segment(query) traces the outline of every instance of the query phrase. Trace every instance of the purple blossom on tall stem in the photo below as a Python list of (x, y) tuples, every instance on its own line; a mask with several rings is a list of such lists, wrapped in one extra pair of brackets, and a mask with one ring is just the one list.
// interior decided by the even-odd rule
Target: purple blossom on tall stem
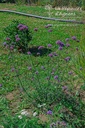
[(18, 34), (14, 36), (16, 37), (14, 38), (19, 38)]
[(38, 49), (39, 50), (44, 48), (44, 46), (39, 46)]
[(48, 32), (52, 32), (52, 29), (49, 29)]
[(48, 115), (52, 115), (54, 113), (50, 110), (48, 110), (47, 113)]
[(13, 73), (15, 70), (14, 66), (11, 70)]
[(2, 84), (0, 84), (0, 87), (2, 87)]
[(68, 87), (67, 86), (63, 86), (62, 89), (63, 91), (68, 90)]
[(58, 80), (58, 75), (54, 76), (55, 81), (57, 78)]
[(20, 41), (20, 40), (19, 36), (17, 39), (16, 37), (16, 42)]
[(46, 28), (52, 27), (52, 24), (49, 24), (44, 27)]
[(70, 57), (66, 57), (65, 60), (67, 63), (70, 59)]
[(29, 55), (31, 55), (31, 52), (29, 51), (26, 53)]
[(70, 40), (69, 38), (66, 38), (65, 42), (66, 40), (66, 42)]
[(72, 36), (72, 39), (75, 40), (77, 39), (76, 36)]
[(43, 66), (41, 66), (41, 69), (45, 69), (45, 67)]
[(50, 48), (52, 47), (52, 44), (48, 44), (47, 47)]
[(64, 47), (66, 45), (64, 43), (59, 40), (55, 43), (61, 47)]
[(32, 70), (32, 67), (30, 66), (29, 65), (28, 70)]
[(36, 75), (40, 73), (38, 72), (37, 70), (35, 73)]
[(11, 39), (8, 37), (5, 39), (8, 41)]
[(28, 27), (26, 25), (20, 24), (16, 27), (21, 31), (24, 30), (28, 30)]
[(66, 47), (70, 47), (70, 44), (68, 43), (66, 43)]
[(52, 57), (53, 57), (53, 54), (51, 53), (47, 56)]
[(13, 50), (14, 48), (14, 46), (10, 46), (10, 50)]
[(8, 44), (5, 42), (4, 41), (3, 46), (6, 46)]
[(74, 73), (71, 71), (67, 73), (70, 75), (72, 75)]
[(76, 48), (77, 52), (79, 49), (77, 46)]
[(34, 28), (34, 31), (38, 31), (38, 28)]
[(37, 53), (38, 57), (40, 54), (38, 51)]
[(61, 50), (64, 48), (60, 46), (58, 49)]

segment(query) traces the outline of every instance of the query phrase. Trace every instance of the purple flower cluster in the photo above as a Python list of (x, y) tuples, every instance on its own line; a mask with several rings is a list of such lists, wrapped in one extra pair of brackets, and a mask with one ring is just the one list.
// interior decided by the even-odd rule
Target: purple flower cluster
[(67, 63), (70, 59), (70, 57), (66, 57), (65, 60)]
[(16, 27), (21, 31), (26, 30), (28, 30), (28, 27), (26, 25), (20, 24)]
[(50, 57), (57, 56), (59, 55), (55, 52), (50, 53), (48, 56)]
[(54, 76), (55, 81), (57, 78), (58, 80), (58, 75)]
[(47, 113), (48, 115), (52, 115), (54, 113), (50, 110), (48, 110)]
[(15, 35), (16, 42), (20, 41), (21, 40), (18, 35)]
[(52, 27), (52, 24), (49, 24), (44, 27), (46, 28)]
[(47, 45), (49, 49), (50, 48), (52, 47), (52, 44), (49, 44)]
[(29, 55), (31, 55), (31, 52), (29, 51), (26, 53)]
[(5, 39), (8, 41), (10, 41), (10, 38), (8, 37)]
[(38, 49), (39, 50), (43, 49), (45, 47), (43, 46), (39, 46)]
[(48, 32), (52, 32), (52, 29), (49, 29)]
[(34, 31), (38, 31), (38, 28), (34, 28)]
[(63, 86), (62, 89), (63, 91), (68, 90), (68, 87), (67, 86)]
[(66, 45), (64, 43), (59, 40), (55, 43), (57, 44), (61, 47), (64, 47)]
[(2, 87), (2, 84), (0, 84), (0, 87)]
[(3, 46), (6, 46), (8, 44), (5, 42), (4, 41)]
[(72, 40), (76, 40), (77, 39), (76, 36), (72, 36)]

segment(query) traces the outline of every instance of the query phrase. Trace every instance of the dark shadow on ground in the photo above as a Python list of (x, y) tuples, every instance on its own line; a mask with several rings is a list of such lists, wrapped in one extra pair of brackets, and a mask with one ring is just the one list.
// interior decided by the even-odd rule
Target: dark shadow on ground
[(33, 56), (43, 56), (48, 55), (51, 51), (52, 53), (52, 50), (44, 47), (41, 49), (37, 49), (40, 47), (38, 46), (34, 46), (30, 48), (29, 49), (29, 50)]

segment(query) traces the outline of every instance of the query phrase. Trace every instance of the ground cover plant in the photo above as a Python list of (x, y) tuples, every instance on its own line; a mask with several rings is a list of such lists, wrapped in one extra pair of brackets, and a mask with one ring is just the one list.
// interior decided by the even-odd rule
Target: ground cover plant
[[(1, 60), (0, 67), (0, 76), (1, 74), (0, 81), (0, 111), (0, 125), (1, 125), (7, 128), (17, 128), (15, 127), (23, 128), (21, 127), (28, 128), (55, 128), (59, 127), (74, 128), (81, 128), (85, 127), (85, 111), (84, 92), (85, 86), (84, 81), (85, 81), (84, 77), (85, 73), (84, 72), (85, 68), (84, 63), (84, 31), (85, 25), (79, 24), (69, 24), (57, 22), (40, 20), (41, 19), (36, 19), (25, 17), (10, 14), (0, 13), (0, 16), (2, 20), (0, 23), (1, 26), (0, 31), (0, 52), (1, 50), (0, 59)], [(11, 41), (10, 44), (14, 41), (12, 37), (5, 34), (3, 30), (8, 26), (13, 23), (12, 20), (19, 20), (18, 25), (23, 24), (27, 26), (31, 30), (32, 34), (32, 38), (29, 42), (28, 47), (28, 51), (26, 51), (24, 55), (23, 52), (19, 52), (13, 45), (8, 48), (7, 42), (8, 40), (4, 41), (7, 43), (2, 42), (7, 38), (10, 38)], [(15, 33), (14, 38), (17, 34), (11, 27), (9, 33), (11, 31)], [(24, 44), (25, 39), (21, 42)], [(7, 22), (4, 22), (7, 17)]]

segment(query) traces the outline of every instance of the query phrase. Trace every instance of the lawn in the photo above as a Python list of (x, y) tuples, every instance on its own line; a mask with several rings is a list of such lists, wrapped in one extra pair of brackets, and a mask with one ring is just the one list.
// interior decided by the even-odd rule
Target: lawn
[[(5, 12), (0, 12), (0, 118), (0, 125), (6, 128), (66, 128), (85, 128), (85, 96), (84, 98), (85, 92), (85, 52), (84, 54), (85, 48), (85, 24), (79, 24), (62, 22), (46, 20), (33, 18)], [(11, 51), (6, 47), (4, 47), (3, 42), (6, 41), (6, 36), (4, 32), (4, 29), (11, 24), (13, 20), (17, 20), (21, 23), (26, 25), (31, 32), (32, 38), (29, 42), (27, 52), (21, 53), (15, 48)], [(49, 16), (48, 10), (44, 7), (27, 6), (27, 5), (21, 6), (23, 5), (5, 4), (0, 4), (0, 9), (4, 9), (11, 10), (44, 16)], [(85, 11), (71, 10), (68, 11), (64, 10), (59, 10), (51, 9), (52, 13), (51, 12), (51, 17), (74, 20), (85, 21)]]

